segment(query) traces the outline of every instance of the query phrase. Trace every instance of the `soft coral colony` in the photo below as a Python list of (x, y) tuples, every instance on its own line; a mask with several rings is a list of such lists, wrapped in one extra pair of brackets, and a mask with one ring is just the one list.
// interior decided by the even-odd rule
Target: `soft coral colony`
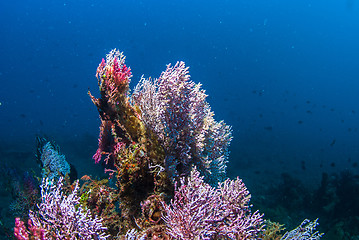
[[(250, 194), (241, 179), (225, 180), (226, 166), (232, 134), (231, 128), (222, 121), (216, 121), (201, 85), (190, 80), (188, 69), (183, 62), (177, 62), (174, 66), (169, 65), (159, 78), (154, 80), (142, 78), (131, 95), (129, 89), (131, 70), (125, 63), (125, 56), (115, 48), (100, 63), (96, 73), (101, 97), (96, 98), (89, 92), (92, 101), (98, 109), (101, 121), (98, 148), (93, 157), (96, 163), (102, 163), (110, 178), (115, 178), (116, 186), (110, 187), (107, 179), (95, 180), (88, 176), (83, 177), (84, 182), (80, 189), (78, 180), (71, 184), (60, 177), (56, 180), (44, 178), (41, 187), (41, 201), (36, 212), (30, 211), (27, 227), (24, 222), (17, 218), (14, 230), (16, 239), (215, 239), (281, 239), (267, 237), (274, 232), (265, 227), (263, 216), (258, 211), (252, 212), (250, 204)], [(282, 239), (318, 239), (322, 236), (315, 229), (317, 223), (306, 220), (295, 230), (286, 233)]]

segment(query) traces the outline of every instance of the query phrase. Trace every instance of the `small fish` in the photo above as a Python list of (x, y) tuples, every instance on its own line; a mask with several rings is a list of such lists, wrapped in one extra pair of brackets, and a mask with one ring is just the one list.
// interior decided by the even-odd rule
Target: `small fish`
[(334, 139), (330, 144), (330, 146), (334, 146), (335, 142), (336, 144), (336, 139)]
[(298, 124), (303, 124), (303, 122), (304, 121), (300, 120), (299, 119)]

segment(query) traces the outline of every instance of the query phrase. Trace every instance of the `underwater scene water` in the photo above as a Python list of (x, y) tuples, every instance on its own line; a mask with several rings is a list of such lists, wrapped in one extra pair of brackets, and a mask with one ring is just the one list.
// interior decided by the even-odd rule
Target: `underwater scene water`
[(46, 0), (0, 1), (0, 204), (0, 239), (285, 239), (359, 239), (359, 19), (359, 2), (354, 0), (250, 1), (246, 0), (196, 1)]

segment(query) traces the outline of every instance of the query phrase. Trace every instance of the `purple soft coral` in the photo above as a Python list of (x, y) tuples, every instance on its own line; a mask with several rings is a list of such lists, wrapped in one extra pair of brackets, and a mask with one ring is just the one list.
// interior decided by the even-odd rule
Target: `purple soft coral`
[(176, 189), (174, 198), (168, 206), (165, 203), (166, 215), (164, 219), (168, 228), (168, 234), (175, 239), (189, 240), (190, 239), (216, 239), (220, 237), (228, 237), (232, 239), (256, 239), (263, 226), (263, 222), (262, 215), (257, 211), (252, 214), (249, 206), (250, 194), (242, 181), (238, 178), (235, 180), (227, 180), (219, 184), (218, 188), (214, 188), (203, 181), (203, 177), (200, 177), (200, 173), (194, 168), (187, 179), (182, 178), (180, 182), (181, 186)]
[(205, 176), (207, 181), (214, 183), (224, 177), (225, 173), (229, 145), (232, 138), (231, 128), (222, 122), (216, 122), (213, 117), (213, 114), (207, 101), (205, 91), (201, 88), (201, 84), (196, 84), (190, 80), (190, 75), (188, 75), (188, 69), (183, 62), (177, 62), (175, 66), (168, 65), (166, 71), (162, 72), (161, 76), (153, 81), (149, 79), (142, 78), (140, 83), (136, 87), (132, 97), (133, 102), (138, 105), (141, 111), (142, 119), (145, 123), (158, 137), (166, 153), (166, 167), (170, 176), (174, 179), (179, 176), (188, 175), (193, 164), (197, 166), (199, 171)]

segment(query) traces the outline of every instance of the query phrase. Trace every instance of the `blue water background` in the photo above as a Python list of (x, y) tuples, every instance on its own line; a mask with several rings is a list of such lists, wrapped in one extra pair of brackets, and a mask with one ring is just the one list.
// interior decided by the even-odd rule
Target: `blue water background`
[(337, 172), (348, 169), (357, 173), (359, 160), (359, 103), (359, 2), (334, 0), (260, 1), (241, 0), (221, 1), (138, 1), (40, 0), (22, 1), (0, 1), (0, 143), (14, 151), (34, 151), (36, 134), (47, 134), (62, 144), (64, 153), (71, 157), (72, 151), (84, 153), (89, 159), (72, 159), (75, 165), (82, 166), (93, 164), (91, 156), (96, 150), (99, 121), (97, 110), (87, 95), (88, 88), (98, 97), (98, 90), (95, 72), (100, 61), (111, 49), (117, 48), (124, 52), (133, 73), (131, 87), (135, 86), (142, 74), (157, 78), (167, 65), (183, 59), (189, 67), (193, 81), (202, 83), (217, 120), (223, 120), (233, 126), (234, 139), (232, 143), (229, 172), (230, 176), (240, 175), (249, 185), (275, 179), (281, 172), (290, 172), (311, 183), (319, 183), (322, 171)]

